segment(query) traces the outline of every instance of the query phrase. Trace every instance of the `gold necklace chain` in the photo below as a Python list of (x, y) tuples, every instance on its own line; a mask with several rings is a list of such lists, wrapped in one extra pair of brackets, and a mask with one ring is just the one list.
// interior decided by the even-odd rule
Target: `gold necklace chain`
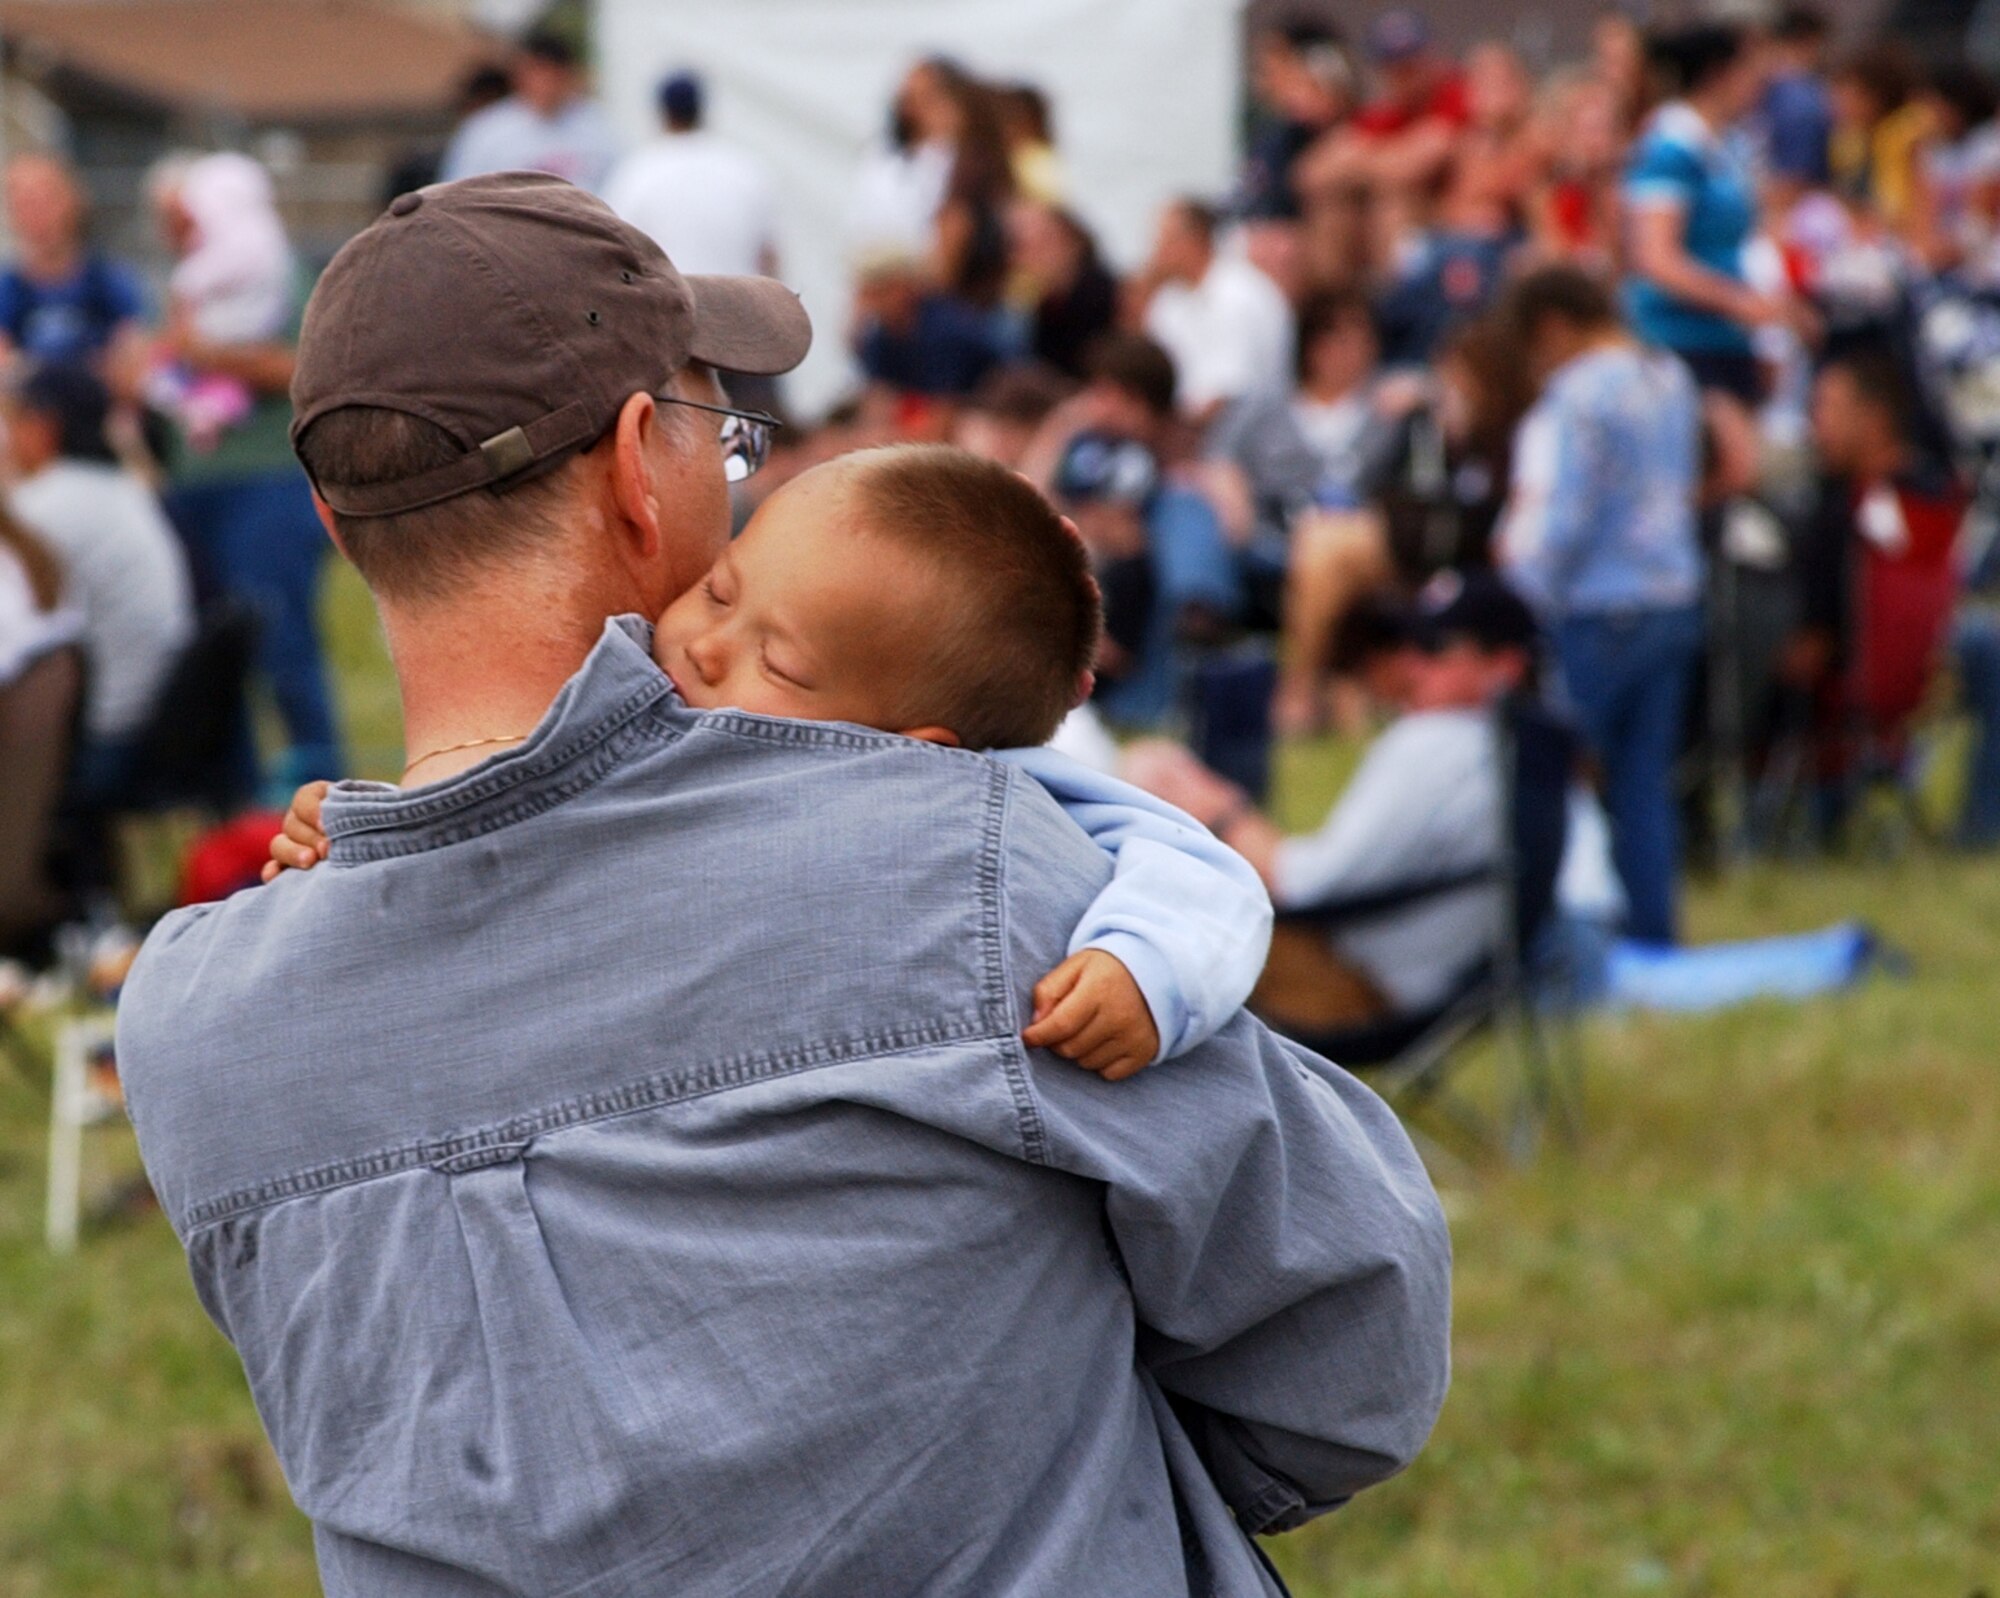
[(528, 735), (513, 735), (507, 736), (482, 738), (448, 745), (430, 751), (414, 759), (404, 769), (402, 775), (405, 779), (417, 767), (442, 756), (467, 750), (497, 745), (523, 742)]

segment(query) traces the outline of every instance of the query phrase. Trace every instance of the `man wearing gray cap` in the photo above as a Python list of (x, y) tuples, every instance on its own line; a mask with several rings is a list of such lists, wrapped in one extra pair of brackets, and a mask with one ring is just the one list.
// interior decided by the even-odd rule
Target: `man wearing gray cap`
[(325, 801), (326, 863), (160, 925), (133, 972), (121, 1013), (120, 1062), (143, 1153), (206, 1308), (237, 1349), (293, 1494), (312, 1521), (329, 1598), (794, 1594), (1269, 1594), (1279, 1589), (1247, 1534), (1291, 1527), (1401, 1467), (1425, 1438), (1445, 1389), (1449, 1249), (1430, 1184), (1387, 1109), (1343, 1074), (1240, 1017), (1199, 1050), (1117, 1085), (1020, 1045), (1029, 982), (1054, 962), (1108, 867), (1035, 785), (987, 758), (859, 729), (686, 709), (650, 659), (643, 621), (697, 579), (727, 535), (727, 478), (756, 466), (761, 424), (727, 408), (710, 372), (784, 370), (808, 340), (796, 301), (763, 280), (683, 278), (647, 239), (568, 186), (515, 173), (407, 195), (327, 268), (300, 341), (295, 439), (335, 537), (377, 597), (405, 699), (407, 786), (342, 784)]

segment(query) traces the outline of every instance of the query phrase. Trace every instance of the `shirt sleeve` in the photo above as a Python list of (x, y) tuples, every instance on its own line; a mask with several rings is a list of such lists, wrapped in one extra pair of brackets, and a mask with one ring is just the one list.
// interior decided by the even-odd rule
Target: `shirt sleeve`
[(1522, 425), (1516, 462), (1516, 475), (1500, 536), (1502, 566), (1524, 597), (1545, 616), (1560, 604), (1566, 575), (1573, 569), (1595, 525), (1604, 431), (1589, 406), (1563, 405), (1559, 390)]
[(9, 340), (18, 344), (23, 337), (24, 307), (21, 280), (15, 270), (0, 271), (0, 330)]
[(1209, 1038), (1242, 1008), (1263, 969), (1271, 937), (1272, 909), (1255, 869), (1183, 812), (1131, 786), (1045, 748), (1002, 751), (996, 757), (1033, 777), (1112, 861), (1114, 874), (1070, 936), (1069, 953), (1095, 947), (1120, 959), (1138, 985), (1161, 1037), (1158, 1059), (1179, 1055)]
[(1694, 203), (1703, 178), (1700, 160), (1694, 152), (1672, 141), (1656, 136), (1643, 142), (1628, 167), (1623, 186), (1625, 199), (1630, 205), (1665, 206), (1685, 212)]
[(1379, 736), (1319, 831), (1282, 840), (1274, 864), (1276, 903), (1287, 908), (1306, 908), (1351, 896), (1390, 889), (1482, 863), (1468, 844), (1439, 818), (1464, 797), (1464, 785), (1481, 781), (1480, 768), (1492, 736), (1476, 722), (1432, 715), (1404, 716)]
[(137, 275), (122, 262), (106, 261), (103, 265), (103, 288), (105, 303), (114, 324), (143, 319), (146, 309), (145, 296)]
[[(1427, 1438), (1449, 1384), (1450, 1242), (1436, 1195), (1406, 1133), (1381, 1098), (1347, 1074), (1241, 1014), (1187, 1055), (1113, 1085), (1052, 1057), (1029, 1053), (1027, 1157), (1102, 1185), (1104, 1222), (1133, 1297), (1138, 1364), (1162, 1393), (1238, 1522), (1251, 1534), (1291, 1529), (1407, 1465)], [(1055, 939), (1082, 865), (1041, 795), (1023, 794), (1011, 808), (1004, 858), (1006, 938), (1017, 991)]]

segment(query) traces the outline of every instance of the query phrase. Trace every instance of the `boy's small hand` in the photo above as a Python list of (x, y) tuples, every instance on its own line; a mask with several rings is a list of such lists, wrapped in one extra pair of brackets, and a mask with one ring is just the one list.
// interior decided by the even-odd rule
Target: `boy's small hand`
[(261, 880), (268, 884), (286, 869), (309, 869), (326, 857), (328, 845), (321, 824), (321, 805), (330, 784), (324, 780), (302, 786), (294, 796), (283, 823), (283, 830), (271, 840), (270, 859), (262, 869)]
[(1124, 965), (1110, 953), (1087, 948), (1063, 961), (1034, 988), (1035, 1014), (1022, 1039), (1030, 1047), (1044, 1047), (1114, 1082), (1133, 1075), (1153, 1060), (1160, 1047), (1158, 1031), (1140, 989)]

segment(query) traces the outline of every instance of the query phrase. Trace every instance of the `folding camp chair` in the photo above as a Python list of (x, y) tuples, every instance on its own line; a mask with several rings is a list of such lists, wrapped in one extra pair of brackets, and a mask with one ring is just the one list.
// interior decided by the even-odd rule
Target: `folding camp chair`
[[(1518, 1160), (1528, 1157), (1551, 1122), (1566, 1137), (1578, 1129), (1577, 1074), (1573, 1040), (1560, 1034), (1568, 1006), (1558, 1002), (1561, 973), (1543, 956), (1568, 830), (1568, 803), (1578, 750), (1574, 731), (1525, 693), (1503, 701), (1495, 710), (1503, 805), (1493, 863), (1335, 901), (1279, 911), (1279, 922), (1327, 931), (1360, 923), (1481, 883), (1498, 883), (1500, 904), (1486, 952), (1437, 1006), (1362, 1026), (1316, 1035), (1291, 1034), (1309, 1048), (1367, 1076), (1400, 1109), (1431, 1102), (1476, 1143), (1497, 1144)], [(1513, 1061), (1515, 1079), (1490, 1118), (1482, 1118), (1446, 1089), (1470, 1039), (1486, 1032), (1498, 1033)]]
[[(1802, 835), (1827, 839), (1864, 825), (1877, 852), (1893, 853), (1930, 832), (1919, 802), (1924, 727), (1936, 705), (1963, 580), (1955, 551), (1965, 520), (1964, 496), (1948, 490), (1928, 494), (1898, 493), (1903, 535), (1890, 545), (1855, 536), (1843, 554), (1845, 609), (1844, 665), (1808, 698), (1794, 697), (1756, 804), (1761, 830), (1781, 843)], [(1868, 803), (1886, 793), (1889, 805)]]

